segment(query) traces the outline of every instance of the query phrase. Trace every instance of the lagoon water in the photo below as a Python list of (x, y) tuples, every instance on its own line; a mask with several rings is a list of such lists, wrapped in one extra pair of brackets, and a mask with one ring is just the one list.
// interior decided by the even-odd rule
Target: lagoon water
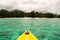
[(16, 40), (24, 31), (29, 30), (39, 39), (37, 40), (60, 40), (60, 19), (58, 18), (0, 18), (0, 40)]

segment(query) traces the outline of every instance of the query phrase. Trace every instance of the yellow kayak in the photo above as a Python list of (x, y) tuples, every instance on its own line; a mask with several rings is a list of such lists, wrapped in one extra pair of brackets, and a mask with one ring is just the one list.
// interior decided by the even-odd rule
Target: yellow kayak
[(18, 40), (38, 40), (31, 32), (27, 30), (28, 31), (26, 31), (21, 35), (16, 39)]

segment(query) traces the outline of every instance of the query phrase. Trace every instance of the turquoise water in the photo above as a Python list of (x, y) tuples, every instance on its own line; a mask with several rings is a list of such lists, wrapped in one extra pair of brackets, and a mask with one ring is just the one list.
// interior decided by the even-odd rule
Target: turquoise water
[(60, 40), (60, 19), (58, 18), (48, 18), (50, 19), (46, 18), (0, 18), (0, 40), (16, 40), (18, 37), (19, 36), (26, 30), (30, 30), (39, 40)]

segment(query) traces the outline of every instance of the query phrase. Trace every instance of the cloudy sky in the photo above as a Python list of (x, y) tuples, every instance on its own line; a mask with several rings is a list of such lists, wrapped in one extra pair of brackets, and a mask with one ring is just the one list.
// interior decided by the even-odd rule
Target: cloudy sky
[(55, 13), (60, 14), (60, 0), (0, 0), (0, 9), (2, 9), (12, 10), (16, 9), (21, 10), (27, 12), (33, 11), (44, 12), (49, 12), (53, 13), (57, 14)]

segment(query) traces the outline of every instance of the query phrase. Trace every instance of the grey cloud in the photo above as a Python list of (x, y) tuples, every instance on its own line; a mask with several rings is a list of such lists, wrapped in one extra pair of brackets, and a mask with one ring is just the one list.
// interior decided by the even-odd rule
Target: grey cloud
[(0, 9), (4, 8), (5, 9), (11, 10), (15, 9), (22, 10), (26, 12), (29, 12), (33, 10), (35, 11), (42, 12), (48, 12), (60, 14), (60, 0), (4, 0), (2, 1), (0, 0)]

